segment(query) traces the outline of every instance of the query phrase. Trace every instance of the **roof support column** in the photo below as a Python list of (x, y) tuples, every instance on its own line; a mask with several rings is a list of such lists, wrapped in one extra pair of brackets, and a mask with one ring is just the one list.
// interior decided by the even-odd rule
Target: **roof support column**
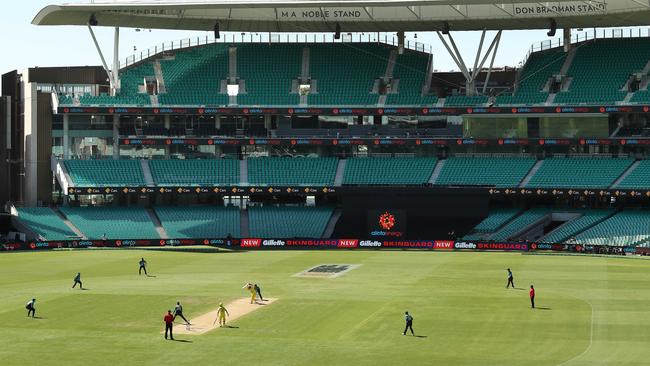
[[(470, 72), (467, 68), (451, 34), (448, 35), (449, 39), (449, 44), (440, 32), (436, 32), (450, 55), (463, 74), (466, 80), (466, 95), (471, 96), (476, 95), (478, 91), (476, 88), (476, 79), (491, 53), (492, 57), (489, 71), (491, 71), (501, 37), (502, 32), (500, 29), (495, 36), (486, 52), (481, 60), (481, 55), (486, 33), (485, 29), (482, 33), (481, 38), (474, 62), (474, 68)], [(484, 85), (483, 94), (487, 88)], [(479, 60), (481, 61), (479, 65)]]
[(572, 48), (571, 41), (571, 28), (564, 28), (563, 31), (563, 44), (564, 52), (568, 53)]
[(103, 67), (107, 74), (110, 83), (111, 89), (112, 91), (114, 88), (114, 81), (110, 70), (107, 64), (98, 42), (90, 24), (88, 24), (88, 29), (93, 40), (94, 44), (102, 62)]
[(498, 36), (498, 37), (491, 60), (487, 75), (483, 85), (482, 94), (485, 95), (488, 84), (490, 79), (491, 73), (500, 42), (501, 35), (501, 31), (499, 31)]
[(64, 160), (69, 160), (70, 158), (70, 147), (69, 126), (69, 114), (64, 114), (63, 117), (63, 156)]
[(119, 72), (119, 55), (120, 35), (120, 31), (119, 27), (115, 27), (114, 34), (114, 45), (113, 64), (113, 68), (112, 72), (113, 78), (114, 83), (112, 93), (114, 95), (118, 93), (121, 87), (120, 83)]

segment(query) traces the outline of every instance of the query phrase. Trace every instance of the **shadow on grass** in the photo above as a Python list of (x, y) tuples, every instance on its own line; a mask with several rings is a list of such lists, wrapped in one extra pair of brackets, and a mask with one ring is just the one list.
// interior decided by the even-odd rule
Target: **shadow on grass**
[(35, 316), (31, 318), (33, 319), (37, 319), (41, 320), (46, 319), (46, 318), (38, 316)]
[(194, 342), (190, 340), (176, 339), (172, 339), (171, 341), (182, 343), (192, 343)]
[(552, 310), (551, 308), (547, 307), (538, 307), (534, 309), (543, 310)]
[(413, 337), (420, 338), (428, 338), (428, 336), (424, 335), (417, 335)]
[(151, 275), (147, 274), (146, 277), (148, 277), (155, 278), (156, 276), (155, 275)]

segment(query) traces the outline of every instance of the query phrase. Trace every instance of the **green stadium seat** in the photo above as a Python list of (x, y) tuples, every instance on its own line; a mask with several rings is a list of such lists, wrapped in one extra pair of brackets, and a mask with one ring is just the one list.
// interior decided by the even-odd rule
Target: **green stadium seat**
[(555, 104), (588, 104), (595, 105), (612, 104), (622, 101), (628, 92), (622, 89), (631, 74), (641, 71), (650, 59), (650, 38), (627, 38), (625, 39), (600, 39), (576, 45), (576, 55), (566, 75), (573, 78), (568, 91), (560, 92), (554, 100)]
[(591, 210), (580, 210), (580, 216), (567, 222), (540, 239), (540, 242), (545, 243), (560, 243), (565, 241), (576, 235), (578, 233), (597, 223), (613, 213), (611, 210), (589, 209)]
[(628, 246), (634, 246), (647, 243), (650, 239), (650, 212), (645, 210), (638, 211), (624, 211), (620, 212), (585, 231), (575, 236), (575, 241), (580, 244), (587, 245)]
[(517, 187), (526, 176), (536, 162), (535, 158), (521, 157), (494, 158), (472, 157), (452, 157), (446, 160), (435, 183), (437, 185), (485, 186), (494, 186), (500, 188), (512, 188)]
[(275, 207), (266, 206), (262, 207), (248, 207), (249, 221), (249, 228), (251, 237), (272, 238), (321, 238), (323, 235), (333, 211), (332, 207), (303, 207), (285, 206)]
[(107, 239), (158, 239), (160, 238), (151, 219), (145, 209), (140, 208), (118, 207), (62, 207), (61, 210), (68, 219), (82, 232), (91, 240), (101, 239), (105, 233)]
[(240, 182), (239, 160), (231, 159), (207, 159), (205, 160), (153, 160), (149, 161), (149, 165), (154, 181), (157, 186), (204, 186), (235, 185)]
[(603, 189), (610, 187), (616, 179), (622, 175), (625, 171), (634, 161), (630, 159), (592, 158), (548, 158), (544, 160), (539, 169), (531, 179), (526, 186), (530, 188), (580, 188)]
[(272, 44), (268, 45), (256, 44), (238, 44), (237, 49), (237, 69), (239, 77), (245, 80), (246, 88), (246, 94), (238, 94), (237, 101), (239, 105), (298, 105), (300, 101), (299, 93), (291, 94), (292, 82), (300, 76), (302, 67), (302, 53), (303, 45), (295, 44)]
[(69, 240), (77, 236), (52, 209), (45, 207), (34, 207), (32, 208), (17, 208), (18, 214), (18, 220), (44, 239), (49, 241), (64, 240)]
[(139, 160), (66, 160), (64, 164), (75, 186), (84, 187), (137, 187), (146, 185), (144, 179)]
[(534, 208), (526, 211), (509, 222), (494, 234), (489, 237), (490, 240), (497, 241), (506, 241), (510, 240), (514, 241), (519, 240), (515, 236), (522, 231), (540, 220), (550, 213), (551, 210), (547, 208)]
[(419, 185), (427, 183), (438, 160), (434, 158), (378, 158), (370, 157), (368, 158), (353, 158), (347, 160), (343, 181), (343, 185), (387, 185), (391, 184), (396, 185)]
[(650, 160), (644, 160), (639, 162), (639, 164), (614, 188), (625, 189), (650, 189)]
[(240, 237), (240, 212), (238, 207), (209, 206), (205, 207), (201, 206), (192, 206), (188, 207), (156, 207), (155, 211), (163, 227), (170, 238), (178, 239), (191, 238), (225, 238), (229, 236), (234, 237)]
[(377, 105), (379, 98), (379, 94), (371, 94), (375, 80), (385, 75), (390, 53), (391, 47), (379, 44), (360, 44), (310, 44), (310, 72), (312, 80), (317, 80), (317, 93), (313, 93), (308, 96), (308, 104), (313, 105)]
[(334, 158), (299, 158), (274, 157), (270, 158), (256, 158), (248, 159), (248, 178), (250, 184), (257, 185), (298, 185), (331, 186), (334, 182), (335, 177), (338, 164), (338, 159)]

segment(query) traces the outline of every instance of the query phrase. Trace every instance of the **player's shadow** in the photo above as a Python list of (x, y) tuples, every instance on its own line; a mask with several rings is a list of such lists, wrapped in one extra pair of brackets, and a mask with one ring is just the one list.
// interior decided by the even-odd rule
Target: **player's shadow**
[(46, 318), (38, 316), (35, 316), (31, 318), (33, 319), (37, 319), (41, 320), (46, 319)]
[(237, 326), (233, 326), (227, 325), (222, 328), (235, 329), (239, 329), (239, 327)]
[(156, 276), (155, 275), (151, 275), (147, 274), (146, 277), (150, 277), (155, 278)]
[(172, 341), (182, 343), (192, 343), (194, 342), (190, 340), (176, 339), (172, 339)]
[(420, 338), (428, 338), (428, 336), (424, 335), (416, 335), (413, 337)]
[(91, 289), (87, 288), (82, 288), (80, 290), (84, 291), (88, 291)]
[(534, 309), (543, 310), (553, 310), (549, 307), (538, 307)]

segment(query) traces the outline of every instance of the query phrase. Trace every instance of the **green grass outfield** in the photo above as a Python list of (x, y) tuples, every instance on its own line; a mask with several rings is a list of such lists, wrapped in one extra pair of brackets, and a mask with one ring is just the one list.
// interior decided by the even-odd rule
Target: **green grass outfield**
[[(650, 261), (640, 259), (564, 256), (542, 256), (507, 253), (468, 253), (405, 251), (278, 251), (199, 253), (128, 250), (88, 250), (32, 253), (7, 253), (0, 256), (0, 365), (274, 365), (590, 365), (648, 365), (650, 361)], [(184, 304), (186, 316), (196, 316), (214, 309), (217, 304), (246, 296), (241, 287), (248, 281), (261, 283), (264, 296), (280, 298), (277, 302), (232, 322), (234, 329), (219, 329), (200, 336), (176, 336), (189, 342), (166, 342), (161, 334), (163, 313), (179, 300)], [(358, 268), (334, 279), (291, 277), (316, 264), (362, 264)], [(414, 329), (420, 337), (402, 336), (404, 309), (414, 316)], [(24, 304), (33, 297), (37, 297), (37, 314), (44, 319), (27, 319)], [(152, 278), (137, 276), (137, 262), (142, 255), (148, 260)], [(519, 290), (505, 289), (507, 267), (512, 267)], [(537, 310), (530, 309), (527, 288), (532, 282), (537, 290)], [(71, 290), (72, 278), (78, 270), (88, 291)]]

